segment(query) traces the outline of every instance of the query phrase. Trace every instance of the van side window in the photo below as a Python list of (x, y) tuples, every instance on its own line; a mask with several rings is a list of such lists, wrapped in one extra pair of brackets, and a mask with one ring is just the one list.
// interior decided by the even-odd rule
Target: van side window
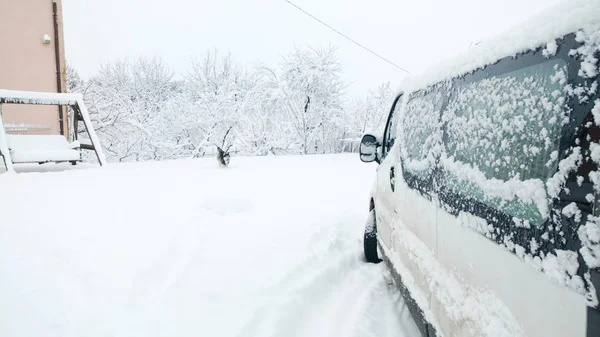
[(548, 216), (545, 183), (557, 170), (561, 130), (565, 116), (565, 94), (563, 90), (567, 76), (566, 62), (561, 59), (554, 59), (503, 74), (468, 83), (458, 84), (443, 114), (445, 153), (442, 160), (444, 175), (444, 185), (456, 193), (471, 198), (532, 225), (541, 224)]
[(397, 120), (400, 115), (400, 111), (402, 104), (402, 95), (399, 95), (396, 99), (393, 105), (388, 118), (384, 134), (382, 149), (382, 157), (385, 158), (393, 146), (395, 142), (397, 134)]
[(405, 172), (422, 179), (427, 179), (430, 175), (435, 166), (436, 149), (440, 150), (442, 134), (441, 130), (440, 112), (443, 102), (443, 96), (440, 91), (430, 90), (429, 92), (419, 91), (411, 94), (410, 99), (407, 103), (405, 108), (400, 132), (402, 136), (402, 150), (403, 168)]

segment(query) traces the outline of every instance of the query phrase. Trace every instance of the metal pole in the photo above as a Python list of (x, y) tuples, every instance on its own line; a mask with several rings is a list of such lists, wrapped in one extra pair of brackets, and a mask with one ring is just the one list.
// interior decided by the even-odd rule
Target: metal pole
[(0, 152), (4, 160), (5, 165), (7, 172), (13, 172), (14, 170), (11, 159), (10, 155), (10, 151), (8, 147), (6, 134), (2, 117), (3, 111), (3, 104), (0, 104)]
[[(54, 30), (55, 52), (56, 70), (57, 90), (58, 94), (62, 92), (62, 78), (61, 73), (60, 50), (59, 30), (58, 13), (58, 7), (57, 0), (53, 0), (53, 14)], [(64, 135), (64, 127), (63, 106), (59, 104), (58, 108), (59, 126), (59, 131), (61, 135)]]

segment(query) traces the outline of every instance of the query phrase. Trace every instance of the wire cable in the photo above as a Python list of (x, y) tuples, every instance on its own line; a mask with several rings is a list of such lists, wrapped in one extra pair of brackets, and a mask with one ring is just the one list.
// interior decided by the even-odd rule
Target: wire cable
[(338, 34), (367, 51), (384, 61), (401, 70), (409, 74), (411, 73), (403, 68), (386, 58), (382, 56), (370, 49), (348, 36), (316, 17), (295, 4), (289, 0), (284, 0), (289, 4), (296, 8), (313, 19), (317, 21), (333, 31)]

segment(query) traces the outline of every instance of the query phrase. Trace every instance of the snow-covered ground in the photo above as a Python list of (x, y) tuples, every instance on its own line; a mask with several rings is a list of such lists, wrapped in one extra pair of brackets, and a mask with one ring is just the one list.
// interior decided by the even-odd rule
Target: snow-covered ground
[[(418, 331), (385, 266), (364, 263), (362, 253), (363, 223), (367, 216), (368, 196), (376, 166), (361, 164), (357, 155), (322, 155), (324, 156), (233, 158), (230, 168), (220, 170), (215, 159), (109, 165), (103, 168), (0, 176), (0, 336), (318, 336), (418, 336)], [(47, 166), (51, 170), (59, 170), (61, 166)]]

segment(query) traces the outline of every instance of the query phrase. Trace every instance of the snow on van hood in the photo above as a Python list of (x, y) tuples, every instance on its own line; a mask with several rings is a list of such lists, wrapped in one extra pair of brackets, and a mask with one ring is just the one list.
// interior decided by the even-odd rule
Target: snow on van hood
[(461, 75), (469, 73), (493, 63), (502, 58), (537, 48), (549, 44), (549, 48), (555, 45), (555, 39), (589, 26), (600, 22), (600, 1), (594, 0), (566, 0), (532, 17), (525, 22), (512, 28), (493, 38), (483, 41), (460, 55), (446, 60), (421, 73), (409, 76), (399, 87), (399, 92), (410, 92), (429, 85)]

